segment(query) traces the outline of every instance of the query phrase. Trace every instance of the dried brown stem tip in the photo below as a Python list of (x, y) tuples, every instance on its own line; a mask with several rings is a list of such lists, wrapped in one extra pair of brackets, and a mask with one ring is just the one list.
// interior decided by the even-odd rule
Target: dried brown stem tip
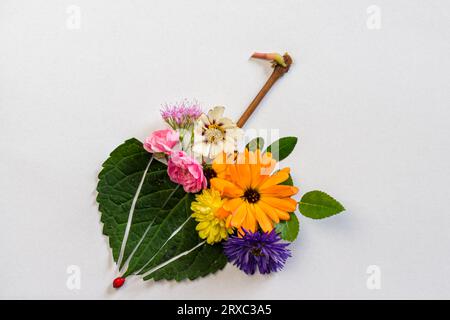
[(264, 97), (278, 79), (282, 77), (286, 73), (287, 73), (293, 61), (291, 57), (286, 52), (284, 56), (282, 56), (276, 53), (254, 53), (251, 57), (262, 59), (269, 60), (273, 61), (274, 65), (274, 70), (269, 78), (257, 95), (250, 104), (241, 116), (237, 123), (237, 126), (242, 128)]

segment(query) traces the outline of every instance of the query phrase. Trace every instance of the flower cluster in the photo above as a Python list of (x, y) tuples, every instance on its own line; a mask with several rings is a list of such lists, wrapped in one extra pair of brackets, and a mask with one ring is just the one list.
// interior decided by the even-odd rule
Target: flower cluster
[(198, 223), (196, 229), (199, 233), (199, 236), (204, 239), (210, 244), (216, 243), (228, 238), (228, 235), (233, 233), (232, 229), (226, 227), (225, 220), (226, 212), (222, 210), (223, 201), (218, 191), (212, 189), (210, 190), (205, 190), (200, 194), (196, 195), (196, 201), (192, 202), (191, 209), (193, 212), (192, 217), (195, 218)]
[[(114, 256), (119, 266), (128, 265), (127, 270), (112, 283), (115, 288), (121, 287), (128, 275), (141, 274), (146, 279), (164, 279), (173, 280), (192, 279), (215, 272), (223, 267), (226, 260), (247, 274), (269, 274), (281, 270), (291, 256), (290, 245), (298, 237), (299, 227), (298, 212), (309, 219), (322, 219), (337, 215), (345, 210), (344, 206), (324, 191), (315, 190), (304, 193), (299, 201), (295, 198), (300, 190), (294, 184), (289, 167), (280, 167), (279, 161), (285, 159), (294, 149), (298, 140), (295, 136), (282, 137), (265, 148), (263, 137), (257, 137), (238, 149), (244, 137), (242, 128), (274, 83), (290, 70), (293, 61), (289, 54), (255, 53), (251, 57), (272, 61), (273, 73), (236, 123), (224, 116), (225, 108), (217, 105), (204, 113), (196, 101), (184, 100), (178, 103), (163, 105), (161, 115), (167, 127), (153, 132), (144, 140), (143, 147), (152, 156), (144, 154), (139, 141), (131, 138), (118, 147), (104, 164), (99, 177), (97, 200), (108, 235), (123, 235), (123, 239), (113, 239), (111, 248), (117, 253), (133, 244), (127, 241), (129, 237), (136, 246), (128, 256)], [(125, 204), (131, 205), (126, 227), (131, 232), (123, 234), (123, 224), (117, 224), (116, 217), (123, 217)], [(110, 202), (119, 196), (122, 206)], [(117, 184), (117, 171), (123, 177)], [(137, 170), (123, 170), (135, 165)], [(167, 175), (160, 171), (167, 166)], [(146, 250), (139, 250), (144, 242)]]
[(172, 151), (168, 163), (168, 174), (172, 181), (179, 184), (183, 185), (185, 191), (189, 193), (196, 193), (202, 189), (206, 188), (206, 179), (203, 173), (202, 166), (193, 158), (188, 155), (183, 151)]
[(194, 144), (193, 151), (211, 159), (213, 159), (221, 153), (224, 152), (229, 154), (235, 151), (237, 141), (242, 137), (243, 133), (231, 119), (223, 117), (224, 107), (216, 107), (205, 114), (201, 115), (195, 127)]
[(244, 229), (242, 236), (234, 236), (224, 243), (224, 249), (225, 253), (233, 264), (248, 274), (254, 274), (257, 268), (261, 274), (267, 274), (271, 272), (275, 272), (282, 269), (287, 258), (291, 256), (290, 252), (291, 251), (285, 248), (290, 244), (286, 243), (282, 243), (279, 235), (273, 230), (267, 233), (255, 232), (248, 231)]
[(290, 215), (288, 214), (296, 209), (297, 203), (291, 196), (295, 195), (298, 191), (297, 187), (286, 185), (281, 185), (290, 177), (290, 168), (285, 168), (271, 174), (276, 164), (270, 152), (262, 154), (260, 150), (253, 152), (246, 149), (244, 152), (237, 155), (235, 160), (231, 164), (224, 155), (213, 163), (213, 168), (220, 172), (225, 170), (225, 173), (210, 180), (211, 186), (220, 191), (225, 201), (223, 207), (229, 214), (227, 218), (227, 225), (240, 229), (244, 228), (250, 231), (254, 232), (260, 228), (265, 232), (270, 232), (274, 228), (274, 224), (278, 223), (282, 220), (290, 220)]
[(298, 203), (291, 197), (297, 194), (298, 188), (285, 182), (290, 179), (290, 168), (284, 168), (274, 172), (277, 162), (270, 152), (258, 149), (251, 151), (246, 148), (241, 153), (236, 150), (238, 141), (242, 138), (243, 132), (232, 120), (223, 116), (224, 107), (215, 107), (206, 113), (202, 113), (198, 104), (183, 103), (165, 107), (160, 113), (170, 128), (153, 132), (145, 141), (144, 147), (147, 151), (158, 155), (157, 159), (167, 159), (168, 175), (172, 181), (182, 186), (186, 192), (195, 194), (195, 200), (191, 203), (192, 217), (197, 223), (196, 229), (200, 238), (210, 245), (222, 243), (224, 247), (224, 253), (228, 259), (247, 274), (254, 274), (257, 270), (263, 274), (280, 270), (291, 253), (287, 248), (290, 243), (283, 242), (275, 227), (283, 221), (289, 221)]
[(173, 129), (188, 128), (192, 126), (195, 122), (202, 114), (201, 108), (197, 102), (190, 102), (184, 99), (184, 101), (171, 105), (166, 104), (161, 111), (161, 115), (165, 122), (167, 122)]

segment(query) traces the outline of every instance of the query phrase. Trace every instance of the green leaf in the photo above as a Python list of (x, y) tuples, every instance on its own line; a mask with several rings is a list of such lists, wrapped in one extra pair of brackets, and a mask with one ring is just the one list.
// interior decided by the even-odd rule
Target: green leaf
[(284, 185), (293, 186), (293, 180), (291, 175), (289, 175), (288, 179), (278, 185)]
[(199, 237), (195, 228), (196, 223), (191, 217), (190, 205), (194, 195), (185, 193), (182, 187), (170, 181), (166, 165), (152, 158), (151, 154), (144, 150), (141, 142), (131, 138), (114, 150), (104, 164), (99, 176), (97, 200), (103, 224), (103, 233), (108, 237), (114, 260), (121, 268), (128, 263), (128, 267), (124, 275), (136, 274), (143, 275), (145, 280), (152, 278), (156, 280), (164, 279), (173, 280), (194, 279), (222, 269), (226, 263), (226, 258), (223, 253), (221, 244), (212, 246), (204, 243)]
[(287, 241), (291, 242), (295, 241), (298, 235), (299, 231), (299, 221), (297, 217), (294, 213), (290, 213), (290, 220), (286, 221), (281, 221), (277, 224), (275, 226), (277, 234), (278, 233), (280, 233), (281, 238)]
[[(291, 186), (295, 185), (293, 183), (292, 175), (291, 177), (290, 173), (288, 179), (278, 184), (281, 185), (286, 185)], [(281, 170), (276, 170), (274, 173), (278, 172), (279, 171)]]
[(258, 137), (253, 139), (244, 147), (250, 151), (254, 151), (257, 149), (263, 150), (262, 149), (264, 146), (264, 139), (260, 137)]
[(266, 150), (266, 152), (271, 152), (274, 159), (278, 161), (280, 161), (284, 159), (292, 152), (295, 147), (297, 143), (297, 137), (283, 137), (271, 144)]
[(337, 214), (345, 210), (345, 209), (339, 202), (329, 195), (324, 192), (315, 190), (304, 194), (299, 203), (299, 210), (301, 214), (307, 217), (314, 219), (321, 219), (329, 217)]

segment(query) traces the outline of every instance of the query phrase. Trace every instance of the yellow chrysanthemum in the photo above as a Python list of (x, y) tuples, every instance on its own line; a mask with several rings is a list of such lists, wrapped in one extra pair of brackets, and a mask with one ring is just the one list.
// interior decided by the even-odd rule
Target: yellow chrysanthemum
[(255, 232), (259, 225), (264, 232), (268, 232), (272, 230), (275, 224), (282, 220), (290, 220), (289, 213), (294, 211), (298, 203), (292, 198), (298, 191), (297, 187), (281, 184), (289, 178), (290, 172), (290, 168), (284, 168), (272, 174), (272, 172), (276, 164), (270, 152), (263, 153), (259, 150), (252, 152), (246, 149), (245, 152), (241, 153), (236, 156), (234, 161), (218, 162), (213, 163), (213, 169), (219, 171), (225, 169), (226, 174), (210, 179), (211, 187), (216, 190), (219, 190), (224, 200), (223, 208), (225, 212), (223, 215), (228, 215), (226, 219), (226, 225), (238, 228), (243, 228)]
[(223, 201), (218, 191), (209, 189), (205, 189), (202, 193), (196, 196), (196, 201), (192, 202), (191, 209), (193, 212), (192, 216), (198, 223), (196, 229), (198, 232), (201, 239), (206, 239), (207, 243), (211, 244), (219, 242), (225, 239), (229, 236), (227, 235), (233, 233), (232, 228), (227, 228), (225, 218), (229, 214), (222, 209), (224, 201)]

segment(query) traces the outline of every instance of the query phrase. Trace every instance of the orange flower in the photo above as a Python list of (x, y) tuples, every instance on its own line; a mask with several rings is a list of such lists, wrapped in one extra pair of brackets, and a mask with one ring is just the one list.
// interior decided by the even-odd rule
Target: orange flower
[(289, 213), (295, 210), (297, 202), (290, 197), (299, 192), (297, 187), (279, 184), (289, 179), (290, 168), (285, 168), (271, 174), (276, 164), (270, 152), (262, 154), (260, 150), (253, 152), (247, 150), (230, 161), (230, 157), (219, 156), (213, 163), (212, 168), (217, 172), (221, 172), (220, 176), (215, 177), (210, 180), (212, 187), (219, 190), (225, 201), (221, 213), (227, 217), (227, 226), (246, 229), (255, 232), (258, 224), (265, 233), (272, 230), (275, 222), (291, 219)]
[(234, 156), (232, 155), (226, 155), (225, 153), (221, 153), (215, 159), (212, 164), (213, 165), (204, 165), (203, 170), (208, 183), (208, 187), (211, 187), (210, 180), (214, 178), (219, 178), (226, 179), (227, 175), (227, 163), (230, 162), (234, 161)]

